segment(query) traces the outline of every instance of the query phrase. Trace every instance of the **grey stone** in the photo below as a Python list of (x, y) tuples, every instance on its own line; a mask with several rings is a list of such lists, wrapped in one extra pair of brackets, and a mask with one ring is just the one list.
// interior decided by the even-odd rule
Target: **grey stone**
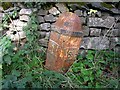
[(3, 27), (0, 27), (0, 32), (3, 31)]
[(56, 21), (56, 18), (51, 14), (47, 15), (44, 16), (45, 21), (52, 22)]
[(116, 48), (114, 47), (119, 44), (120, 46), (120, 37), (113, 37), (111, 38), (110, 39), (110, 49)]
[(110, 16), (108, 16), (104, 21), (103, 23), (102, 23), (104, 27), (109, 28), (113, 27), (113, 25), (115, 22), (115, 18)]
[(2, 18), (0, 18), (0, 25), (2, 22)]
[(12, 25), (9, 29), (9, 31), (14, 31), (15, 30), (19, 31), (23, 31), (23, 27), (19, 27), (18, 25), (18, 27), (14, 27), (14, 25), (12, 28)]
[(87, 26), (83, 26), (83, 34), (84, 36), (88, 36), (89, 34), (89, 28)]
[(27, 23), (30, 19), (31, 18), (27, 15), (20, 15), (19, 17), (21, 21), (27, 21)]
[(50, 14), (57, 15), (61, 13), (57, 10), (57, 8), (56, 7), (52, 7), (49, 11)]
[(94, 28), (90, 28), (90, 36), (100, 36), (101, 30), (101, 29)]
[(115, 27), (113, 28), (118, 29), (120, 30), (120, 22), (116, 23)]
[(45, 22), (44, 18), (42, 16), (38, 16), (39, 23), (41, 23)]
[(38, 15), (47, 15), (48, 11), (46, 10), (41, 9), (38, 11)]
[(46, 36), (46, 32), (39, 31), (41, 32), (39, 32), (40, 36), (40, 39), (43, 38), (47, 37)]
[(102, 23), (105, 21), (101, 18), (90, 18), (92, 17), (88, 18), (88, 26), (91, 27), (104, 27)]
[(90, 18), (88, 19), (88, 23), (89, 27), (100, 27), (111, 28), (112, 26), (115, 22), (115, 21), (114, 17), (108, 16), (107, 18), (103, 20), (102, 18)]
[(81, 45), (80, 49), (81, 48), (88, 49), (94, 49), (98, 50), (107, 49), (109, 48), (109, 41), (108, 37), (103, 37), (105, 38), (101, 37), (90, 37), (92, 38), (87, 37), (85, 38), (83, 38)]
[(96, 14), (98, 17), (101, 17), (102, 15), (100, 11), (97, 11)]
[(44, 38), (49, 39), (50, 36), (50, 32), (47, 32), (46, 35), (46, 37)]
[(83, 16), (86, 17), (87, 16), (87, 12), (85, 11), (83, 11)]
[(39, 42), (40, 45), (46, 47), (48, 46), (48, 40), (44, 39), (40, 39)]
[(105, 30), (101, 32), (105, 35), (106, 33), (106, 36), (118, 36), (119, 38), (120, 34), (120, 30), (118, 29), (114, 29), (110, 30)]
[(4, 17), (4, 13), (0, 13), (0, 18), (3, 18)]
[(40, 29), (43, 30), (49, 31), (50, 29), (50, 23), (42, 23), (44, 24), (40, 24)]
[(87, 49), (89, 41), (90, 41), (90, 38), (88, 37), (84, 37), (82, 40), (80, 47), (80, 48)]
[(112, 29), (112, 31), (110, 35), (111, 36), (118, 36), (119, 38), (120, 34), (120, 29)]
[(32, 8), (33, 13), (34, 12), (37, 12), (39, 10), (36, 8)]
[(14, 20), (13, 21), (9, 26), (10, 27), (19, 26), (17, 27), (22, 27), (27, 26), (27, 22), (23, 22), (18, 19)]
[(80, 6), (77, 4), (71, 4), (73, 3), (69, 4), (68, 2), (68, 6), (70, 7), (70, 10), (74, 11), (75, 10)]
[(120, 22), (120, 15), (116, 15), (118, 16), (115, 16), (115, 20), (116, 22)]
[(80, 20), (82, 24), (86, 24), (86, 18), (84, 17), (80, 17)]
[(96, 17), (96, 13), (91, 12), (93, 13), (89, 14), (89, 17)]
[(81, 10), (75, 10), (74, 13), (79, 16), (83, 16), (83, 11)]
[(91, 49), (108, 49), (109, 47), (109, 41), (108, 37), (103, 37), (105, 38), (101, 37), (95, 37), (91, 38), (91, 39), (89, 43), (88, 42), (88, 47), (86, 48)]
[(15, 30), (13, 31), (7, 31), (6, 33), (9, 38), (13, 41), (20, 41), (18, 40), (26, 38), (25, 32), (23, 31), (18, 31), (20, 32), (16, 31), (16, 34), (14, 34)]
[(2, 12), (3, 11), (3, 7), (1, 5), (0, 7), (0, 12)]
[[(115, 52), (119, 54), (120, 56), (120, 46), (116, 46), (115, 48)], [(119, 61), (119, 58), (118, 59)]]
[(32, 10), (30, 9), (21, 9), (19, 13), (19, 15), (28, 15), (32, 14)]
[(112, 8), (111, 11), (116, 14), (120, 14), (120, 10), (116, 9), (117, 8)]
[(65, 6), (66, 5), (62, 3), (58, 3), (56, 4), (55, 4), (59, 11), (63, 13), (64, 12), (66, 12), (70, 10)]
[(102, 12), (101, 15), (102, 15), (102, 19), (106, 19), (109, 15), (110, 14), (106, 12)]

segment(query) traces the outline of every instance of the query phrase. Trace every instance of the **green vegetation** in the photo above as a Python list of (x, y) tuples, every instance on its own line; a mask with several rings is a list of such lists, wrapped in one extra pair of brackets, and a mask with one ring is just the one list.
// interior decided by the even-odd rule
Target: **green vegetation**
[[(61, 74), (53, 71), (49, 71), (45, 69), (44, 70), (45, 54), (44, 52), (39, 52), (38, 50), (43, 47), (41, 47), (38, 43), (38, 38), (39, 38), (37, 30), (38, 26), (37, 20), (35, 15), (32, 15), (31, 20), (31, 21), (28, 26), (24, 29), (26, 33), (27, 37), (27, 41), (24, 46), (20, 50), (16, 51), (12, 49), (17, 46), (12, 45), (12, 42), (5, 36), (1, 38), (0, 43), (0, 51), (2, 51), (3, 60), (2, 63), (2, 72), (3, 78), (2, 85), (3, 83), (3, 88), (29, 88), (27, 87), (36, 88), (62, 88), (66, 87), (73, 88), (104, 88), (108, 87), (113, 88), (117, 88), (118, 86), (118, 72), (117, 74), (118, 68), (118, 61), (117, 63), (118, 58), (120, 58), (115, 52), (111, 51), (96, 51), (88, 50), (87, 54), (84, 58), (80, 55), (78, 55), (78, 57), (76, 61), (71, 67), (66, 74)], [(19, 46), (19, 44), (17, 48), (21, 48)]]

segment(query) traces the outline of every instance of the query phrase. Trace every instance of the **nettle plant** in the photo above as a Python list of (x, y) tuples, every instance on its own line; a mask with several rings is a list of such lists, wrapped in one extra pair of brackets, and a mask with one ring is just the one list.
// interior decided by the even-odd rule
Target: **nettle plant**
[[(2, 64), (3, 68), (3, 88), (10, 88), (17, 87), (15, 88), (21, 87), (25, 87), (27, 83), (25, 82), (31, 81), (32, 77), (30, 77), (32, 73), (33, 72), (37, 73), (35, 72), (41, 71), (42, 66), (42, 62), (43, 62), (42, 58), (44, 55), (44, 53), (41, 53), (43, 54), (37, 52), (37, 51), (39, 47), (39, 45), (37, 43), (38, 36), (37, 29), (37, 23), (35, 19), (36, 19), (34, 15), (31, 16), (31, 21), (28, 25), (28, 27), (25, 27), (24, 31), (26, 32), (27, 40), (27, 41), (23, 48), (17, 51), (14, 51), (13, 48), (17, 46), (13, 45), (11, 41), (6, 37), (4, 37), (1, 39), (1, 43), (2, 42), (0, 47), (4, 50), (2, 50), (3, 56), (3, 66)], [(18, 49), (19, 47), (19, 46), (17, 47)], [(41, 63), (41, 67), (40, 65)], [(37, 70), (38, 69), (40, 70)]]
[(97, 51), (88, 50), (86, 55), (87, 56), (83, 57), (80, 55), (78, 55), (78, 59), (72, 66), (70, 70), (70, 72), (68, 72), (68, 74), (72, 80), (72, 81), (76, 83), (82, 88), (109, 88), (107, 87), (112, 88), (118, 88), (118, 59), (120, 58), (118, 54), (112, 51), (107, 50)]

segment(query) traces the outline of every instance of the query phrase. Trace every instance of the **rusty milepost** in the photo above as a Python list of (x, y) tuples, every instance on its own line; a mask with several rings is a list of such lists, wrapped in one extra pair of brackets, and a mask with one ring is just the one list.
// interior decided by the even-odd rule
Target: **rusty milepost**
[(66, 12), (62, 14), (61, 14), (57, 20), (54, 24), (54, 27), (52, 28), (49, 42), (47, 51), (47, 55), (46, 59), (45, 66), (47, 69), (63, 73), (65, 73), (73, 63), (75, 60), (78, 53), (78, 52), (82, 38), (83, 31), (82, 33), (80, 18), (75, 14), (71, 12)]

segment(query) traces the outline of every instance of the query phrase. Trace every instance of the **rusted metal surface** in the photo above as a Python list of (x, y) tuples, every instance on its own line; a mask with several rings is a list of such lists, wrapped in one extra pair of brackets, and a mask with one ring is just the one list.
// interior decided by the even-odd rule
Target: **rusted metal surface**
[(54, 27), (51, 32), (50, 38), (48, 46), (47, 55), (45, 66), (47, 69), (52, 70), (59, 72), (66, 72), (73, 63), (76, 58), (76, 56), (78, 52), (82, 38), (81, 36), (82, 36), (81, 24), (80, 19), (76, 14), (70, 12), (66, 12), (61, 15), (60, 16), (54, 25)]

